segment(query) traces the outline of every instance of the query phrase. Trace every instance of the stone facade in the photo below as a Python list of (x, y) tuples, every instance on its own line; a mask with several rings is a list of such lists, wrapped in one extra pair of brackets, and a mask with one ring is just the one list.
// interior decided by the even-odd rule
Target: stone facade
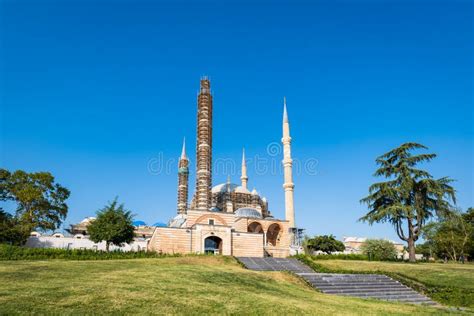
[(220, 214), (213, 212), (204, 212), (196, 210), (188, 210), (185, 224), (181, 227), (157, 227), (149, 245), (151, 250), (169, 254), (178, 253), (201, 253), (212, 252), (212, 248), (206, 250), (206, 239), (212, 237), (218, 241), (218, 247), (214, 248), (215, 252), (224, 255), (261, 257), (268, 255), (279, 257), (286, 257), (289, 253), (290, 241), (288, 231), (288, 221), (239, 217), (234, 214)]

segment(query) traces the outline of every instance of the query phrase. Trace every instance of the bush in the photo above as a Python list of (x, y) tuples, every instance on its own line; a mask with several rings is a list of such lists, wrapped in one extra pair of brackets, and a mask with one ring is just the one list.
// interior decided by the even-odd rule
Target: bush
[(113, 252), (98, 251), (89, 249), (85, 250), (75, 249), (65, 249), (43, 248), (27, 248), (0, 244), (0, 260), (34, 260), (57, 259), (82, 260), (98, 260), (121, 259), (152, 258), (159, 258), (171, 256), (176, 257), (181, 255), (177, 254), (169, 255), (163, 254), (159, 254), (155, 252), (131, 252), (111, 251)]
[(387, 240), (379, 239), (368, 239), (362, 244), (361, 249), (364, 254), (371, 260), (378, 260), (382, 261), (387, 260), (397, 260), (397, 251), (393, 243)]
[(336, 240), (333, 235), (324, 235), (320, 236), (314, 236), (316, 237), (306, 239), (305, 244), (306, 247), (310, 252), (319, 251), (323, 252), (327, 254), (330, 254), (334, 252), (341, 252), (345, 250), (344, 244), (340, 241)]
[(331, 254), (329, 255), (323, 254), (321, 255), (310, 255), (311, 259), (316, 260), (368, 260), (368, 257), (364, 254)]

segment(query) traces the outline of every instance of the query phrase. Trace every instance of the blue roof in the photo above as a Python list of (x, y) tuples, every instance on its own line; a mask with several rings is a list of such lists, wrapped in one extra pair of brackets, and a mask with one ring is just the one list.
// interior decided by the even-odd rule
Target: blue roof
[(145, 222), (140, 220), (137, 220), (132, 222), (133, 226), (146, 226), (146, 223)]
[(167, 227), (168, 225), (164, 223), (160, 222), (158, 222), (154, 224), (151, 226), (160, 227)]
[(238, 217), (259, 218), (262, 218), (262, 216), (258, 210), (254, 208), (246, 207), (243, 208), (240, 208), (235, 211), (235, 215)]

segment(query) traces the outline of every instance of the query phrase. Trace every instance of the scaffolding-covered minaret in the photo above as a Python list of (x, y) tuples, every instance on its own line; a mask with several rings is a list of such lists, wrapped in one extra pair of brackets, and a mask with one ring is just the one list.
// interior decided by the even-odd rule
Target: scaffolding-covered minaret
[(186, 214), (188, 205), (188, 189), (189, 167), (189, 160), (186, 155), (185, 140), (183, 140), (183, 144), (182, 151), (179, 161), (178, 166), (178, 193), (177, 214)]
[(284, 182), (283, 186), (285, 193), (285, 219), (289, 221), (289, 225), (290, 229), (295, 228), (294, 201), (294, 186), (292, 174), (291, 142), (290, 130), (287, 111), (286, 106), (286, 98), (284, 98), (283, 128), (283, 135), (282, 139), (284, 158), (283, 156), (284, 178)]
[(211, 205), (212, 168), (212, 97), (210, 89), (210, 81), (205, 77), (200, 80), (200, 91), (198, 96), (197, 131), (196, 162), (197, 171), (196, 172), (196, 187), (195, 202), (197, 210), (208, 211)]

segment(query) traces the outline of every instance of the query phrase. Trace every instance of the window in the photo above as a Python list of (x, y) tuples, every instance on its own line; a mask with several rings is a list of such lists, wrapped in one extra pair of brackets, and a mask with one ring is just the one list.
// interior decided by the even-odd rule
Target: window
[(214, 224), (214, 219), (209, 219), (209, 225), (214, 225), (215, 223)]

